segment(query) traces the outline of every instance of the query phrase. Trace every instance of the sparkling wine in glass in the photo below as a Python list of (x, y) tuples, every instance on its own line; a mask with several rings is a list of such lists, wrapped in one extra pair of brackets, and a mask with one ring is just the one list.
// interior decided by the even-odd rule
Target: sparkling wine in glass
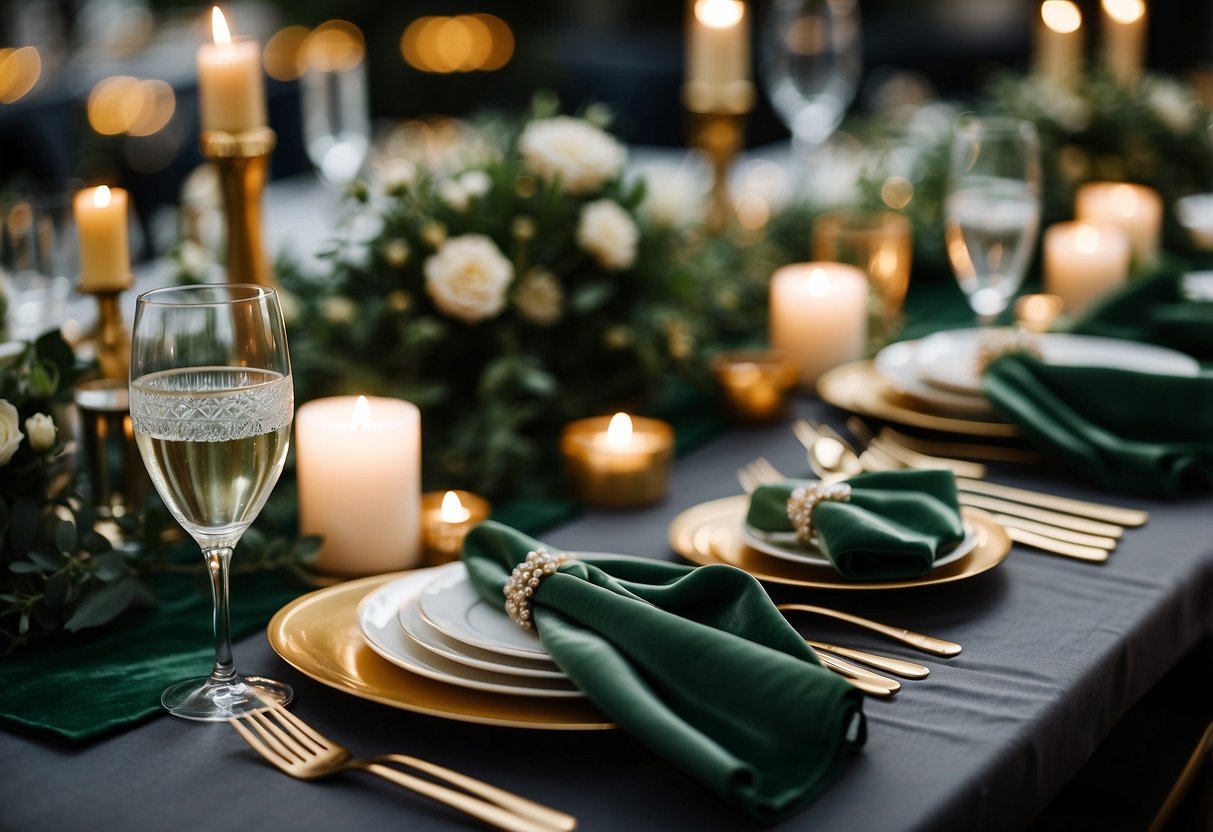
[(133, 334), (129, 405), (136, 441), (154, 485), (175, 518), (200, 546), (210, 579), (214, 603), (215, 661), (210, 675), (173, 684), (162, 694), (162, 705), (175, 716), (202, 721), (223, 720), (274, 703), (287, 704), (293, 693), (283, 682), (236, 674), (229, 630), (228, 583), (232, 552), (242, 535), (258, 515), (281, 472), (285, 460), (293, 414), (293, 389), (285, 330), (276, 292), (263, 286), (235, 284), (175, 287), (149, 291), (138, 298)]
[(960, 285), (981, 325), (991, 325), (1019, 288), (1031, 258), (1039, 229), (1041, 178), (1039, 139), (1035, 126), (1030, 122), (1006, 118), (987, 118), (965, 115), (958, 120), (952, 142), (945, 208), (946, 251)]

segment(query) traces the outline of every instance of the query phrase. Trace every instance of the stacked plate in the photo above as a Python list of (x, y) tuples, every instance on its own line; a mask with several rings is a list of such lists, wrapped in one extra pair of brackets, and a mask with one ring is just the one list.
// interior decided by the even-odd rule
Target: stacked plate
[(358, 608), (358, 626), (369, 647), (385, 659), (416, 674), (445, 683), (482, 691), (532, 697), (581, 699), (585, 696), (558, 668), (533, 632), (523, 630), (506, 616), (499, 605), (493, 607), (478, 596), (461, 562), (436, 569), (412, 573), (387, 583), (368, 594)]

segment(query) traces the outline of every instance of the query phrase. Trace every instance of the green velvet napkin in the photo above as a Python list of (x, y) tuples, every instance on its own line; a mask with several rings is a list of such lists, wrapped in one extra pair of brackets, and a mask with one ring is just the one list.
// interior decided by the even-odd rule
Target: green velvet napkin
[(1102, 487), (1131, 493), (1172, 495), (1213, 486), (1213, 375), (1205, 373), (1195, 377), (1160, 376), (1111, 368), (1048, 365), (1030, 356), (1018, 354), (1001, 357), (990, 366), (983, 380), (983, 391), (1001, 415), (1020, 426), (1028, 438), (1049, 455)]
[[(813, 523), (819, 549), (846, 579), (858, 581), (898, 580), (920, 576), (930, 571), (936, 559), (946, 553), (964, 538), (954, 475), (949, 470), (910, 470), (863, 473), (850, 478), (851, 496), (848, 502), (823, 501), (814, 508)], [(759, 487), (752, 493), (746, 523), (757, 531), (768, 533), (793, 533), (786, 507), (788, 498), (801, 481), (788, 481)]]
[(1148, 342), (1177, 349), (1205, 361), (1213, 360), (1213, 302), (1189, 300), (1183, 295), (1182, 274), (1169, 274), (1149, 279), (1132, 281), (1121, 290), (1100, 301), (1089, 313), (1071, 327), (1071, 332)]
[[(654, 560), (586, 557), (566, 564), (539, 584), (532, 614), (540, 639), (555, 661), (606, 715), (655, 752), (666, 757), (755, 818), (770, 819), (784, 815), (820, 794), (839, 774), (845, 752), (861, 747), (866, 734), (861, 694), (844, 680), (821, 667), (804, 641), (782, 617), (757, 581), (743, 571), (722, 564), (695, 568)], [(463, 559), (479, 594), (489, 603), (504, 608), (503, 588), (512, 569), (541, 543), (509, 527), (490, 521), (473, 528), (464, 544)]]

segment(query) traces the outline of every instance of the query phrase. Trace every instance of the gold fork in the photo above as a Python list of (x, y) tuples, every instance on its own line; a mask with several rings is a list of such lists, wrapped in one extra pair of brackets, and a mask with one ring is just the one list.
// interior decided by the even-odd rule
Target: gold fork
[[(322, 778), (345, 771), (365, 771), (476, 818), (492, 826), (511, 832), (571, 832), (578, 824), (574, 817), (462, 774), (414, 757), (400, 754), (383, 755), (367, 759), (355, 758), (347, 749), (317, 732), (293, 714), (277, 705), (228, 720), (251, 748), (278, 769), (295, 778), (307, 780)], [(387, 761), (403, 764), (465, 790), (457, 791), (387, 766)]]

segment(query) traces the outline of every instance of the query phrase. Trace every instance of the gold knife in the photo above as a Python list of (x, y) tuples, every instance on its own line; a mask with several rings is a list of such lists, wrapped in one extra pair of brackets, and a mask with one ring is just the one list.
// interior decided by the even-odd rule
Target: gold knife
[(1110, 551), (1114, 550), (1119, 543), (1115, 538), (1087, 534), (1048, 524), (1002, 514), (993, 514), (993, 518), (1005, 528), (1013, 527), (1064, 542)]
[(782, 611), (799, 611), (838, 619), (877, 632), (902, 643), (931, 654), (943, 656), (954, 656), (960, 653), (963, 647), (959, 644), (905, 629), (884, 624), (844, 612), (818, 606), (803, 604), (780, 604), (777, 608)]
[(1009, 537), (1015, 542), (1051, 553), (1094, 563), (1101, 563), (1107, 561), (1109, 554), (1107, 550), (1070, 543), (1041, 535), (1015, 526), (1004, 526)]
[(825, 653), (817, 653), (818, 658), (822, 666), (843, 676), (849, 682), (866, 693), (877, 696), (889, 696), (900, 690), (901, 684), (895, 680), (869, 671)]
[(956, 480), (958, 488), (964, 491), (1017, 502), (1049, 510), (1061, 512), (1121, 526), (1138, 527), (1148, 522), (1149, 512), (1059, 496), (957, 476)]
[(818, 653), (823, 653), (849, 658), (906, 678), (915, 679), (927, 678), (930, 671), (928, 667), (910, 661), (875, 654), (853, 648), (839, 646), (806, 639), (807, 643)]
[(1088, 534), (1119, 539), (1123, 536), (1123, 528), (1117, 525), (1041, 508), (1037, 508), (1005, 500), (978, 494), (963, 493), (959, 496), (961, 504), (989, 511), (1032, 520)]

